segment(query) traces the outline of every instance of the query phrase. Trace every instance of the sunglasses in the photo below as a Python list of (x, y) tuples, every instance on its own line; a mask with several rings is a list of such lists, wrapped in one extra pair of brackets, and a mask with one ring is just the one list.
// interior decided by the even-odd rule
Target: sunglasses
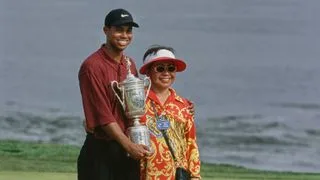
[(172, 72), (176, 72), (176, 66), (172, 64), (168, 65), (158, 64), (160, 65), (157, 65), (154, 67), (154, 71), (160, 73), (164, 72), (164, 71), (172, 73)]

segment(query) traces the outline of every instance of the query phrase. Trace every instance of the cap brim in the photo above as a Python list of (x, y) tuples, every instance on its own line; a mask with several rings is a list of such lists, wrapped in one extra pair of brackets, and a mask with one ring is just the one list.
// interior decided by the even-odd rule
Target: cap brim
[(130, 20), (122, 20), (124, 21), (119, 21), (112, 24), (110, 25), (114, 26), (129, 25), (134, 27), (138, 27), (140, 26), (136, 23)]
[(176, 72), (181, 72), (185, 70), (187, 65), (186, 64), (183, 60), (179, 59), (168, 58), (166, 57), (162, 57), (160, 58), (154, 59), (145, 64), (140, 68), (139, 73), (142, 74), (146, 74), (149, 67), (152, 63), (159, 62), (170, 62), (175, 64), (177, 68)]

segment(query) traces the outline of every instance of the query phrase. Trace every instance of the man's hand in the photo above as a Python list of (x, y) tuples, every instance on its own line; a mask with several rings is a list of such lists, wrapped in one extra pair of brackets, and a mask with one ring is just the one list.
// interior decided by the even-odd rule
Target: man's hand
[(131, 157), (134, 159), (141, 159), (145, 157), (149, 151), (148, 147), (144, 145), (138, 144), (133, 143), (122, 131), (122, 130), (116, 122), (114, 122), (102, 127), (102, 128), (111, 138), (115, 140), (120, 144), (122, 145), (122, 146), (130, 156)]
[(148, 147), (144, 145), (140, 144), (131, 143), (126, 149), (130, 156), (131, 157), (138, 160), (143, 158), (148, 155), (149, 155), (150, 152)]

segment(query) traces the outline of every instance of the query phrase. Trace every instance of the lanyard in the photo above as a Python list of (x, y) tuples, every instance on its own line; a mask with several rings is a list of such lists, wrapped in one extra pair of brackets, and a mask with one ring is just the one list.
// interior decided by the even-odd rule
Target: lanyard
[[(169, 138), (168, 138), (166, 130), (160, 130), (164, 138), (167, 145), (172, 156), (174, 161), (176, 162), (176, 157), (175, 157), (173, 149), (171, 145), (170, 146)], [(157, 122), (159, 120), (159, 116), (158, 115), (153, 101), (151, 101), (151, 103), (156, 119)]]

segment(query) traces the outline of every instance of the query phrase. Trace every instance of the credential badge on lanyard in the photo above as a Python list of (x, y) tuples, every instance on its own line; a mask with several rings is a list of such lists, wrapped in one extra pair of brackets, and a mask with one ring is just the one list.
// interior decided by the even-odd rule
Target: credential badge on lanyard
[(170, 122), (165, 115), (162, 115), (158, 117), (158, 119), (156, 123), (158, 131), (159, 130), (167, 130), (170, 126)]

